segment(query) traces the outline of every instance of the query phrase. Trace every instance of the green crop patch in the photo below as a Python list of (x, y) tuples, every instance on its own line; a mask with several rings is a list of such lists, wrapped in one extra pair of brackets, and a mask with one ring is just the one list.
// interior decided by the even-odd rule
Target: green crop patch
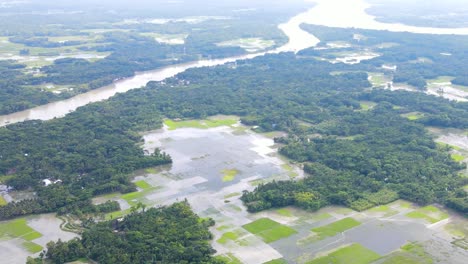
[(290, 210), (286, 208), (284, 208), (280, 209), (276, 210), (276, 211), (279, 215), (289, 217), (293, 217), (293, 215), (291, 211), (292, 210)]
[(236, 176), (240, 173), (240, 171), (236, 169), (225, 169), (221, 171), (223, 175), (222, 177), (222, 181), (225, 182), (229, 182), (234, 180)]
[(0, 206), (3, 206), (7, 204), (6, 200), (1, 196), (0, 197)]
[(339, 249), (327, 255), (328, 256), (318, 258), (311, 261), (307, 262), (307, 264), (368, 264), (380, 258), (380, 255), (373, 251), (361, 245), (356, 243)]
[(464, 160), (465, 158), (464, 156), (456, 153), (452, 154), (451, 155), (452, 160), (457, 161), (455, 162), (460, 162)]
[(223, 263), (230, 264), (242, 264), (242, 262), (231, 253), (227, 253), (227, 254), (217, 256), (214, 258), (223, 262)]
[(319, 240), (321, 240), (327, 237), (331, 237), (357, 226), (361, 224), (360, 222), (352, 218), (348, 217), (324, 226), (313, 228), (312, 231), (317, 235)]
[(430, 223), (435, 223), (445, 219), (449, 217), (449, 215), (438, 208), (433, 206), (427, 206), (418, 209), (407, 214), (405, 215), (408, 217), (418, 219), (424, 219)]
[(144, 189), (148, 189), (152, 187), (152, 186), (145, 181), (143, 180), (138, 181), (134, 182), (136, 186), (144, 190)]
[(234, 241), (238, 239), (239, 237), (238, 233), (234, 232), (226, 232), (216, 241), (221, 244), (225, 244), (229, 241)]
[(0, 224), (0, 237), (5, 237), (22, 238), (29, 241), (38, 238), (42, 236), (43, 235), (33, 229), (27, 225), (26, 219), (22, 218), (18, 219), (1, 223)]
[(28, 241), (24, 241), (22, 244), (23, 247), (29, 252), (35, 254), (33, 253), (37, 253), (41, 251), (42, 251), (43, 247), (35, 243)]
[(262, 264), (287, 264), (287, 261), (283, 259), (276, 259), (269, 261)]
[(251, 233), (256, 235), (262, 238), (266, 243), (270, 243), (286, 237), (288, 237), (298, 232), (297, 231), (287, 226), (283, 225), (268, 218), (262, 218), (250, 223), (245, 225), (242, 227)]
[(168, 119), (164, 120), (164, 124), (168, 127), (169, 130), (173, 130), (181, 128), (194, 128), (205, 129), (223, 126), (231, 126), (237, 123), (239, 121), (235, 118), (225, 118), (223, 119), (217, 119), (195, 120), (188, 120), (176, 121)]

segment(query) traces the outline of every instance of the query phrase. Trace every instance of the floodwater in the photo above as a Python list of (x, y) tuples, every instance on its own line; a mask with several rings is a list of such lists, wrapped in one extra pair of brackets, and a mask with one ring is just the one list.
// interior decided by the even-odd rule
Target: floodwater
[[(232, 229), (241, 229), (241, 226), (252, 221), (251, 216), (246, 210), (239, 198), (243, 190), (253, 190), (258, 182), (290, 179), (290, 171), (283, 169), (285, 162), (277, 156), (277, 150), (273, 140), (262, 135), (257, 134), (238, 124), (236, 127), (221, 127), (206, 129), (184, 128), (173, 130), (163, 129), (143, 134), (144, 142), (143, 148), (151, 153), (157, 147), (170, 154), (174, 161), (172, 166), (165, 167), (156, 173), (142, 173), (136, 177), (134, 181), (143, 180), (158, 189), (147, 194), (142, 201), (151, 206), (164, 205), (187, 199), (196, 213), (203, 217), (212, 217), (217, 223), (216, 227), (211, 230), (216, 238), (213, 242), (213, 247), (221, 254), (231, 252), (244, 263), (249, 264), (262, 263), (282, 256), (280, 252), (253, 235), (248, 238), (256, 247), (234, 247), (215, 242), (225, 232), (215, 229), (221, 225), (228, 226)], [(223, 170), (237, 170), (238, 172), (231, 181), (223, 180)], [(293, 166), (293, 170), (298, 174), (298, 178), (303, 177), (302, 169)]]
[[(56, 241), (60, 238), (63, 241), (67, 241), (77, 236), (77, 234), (69, 232), (66, 232), (60, 229), (60, 225), (62, 224), (62, 220), (58, 219), (54, 214), (44, 214), (27, 217), (27, 225), (43, 235), (39, 238), (32, 240), (32, 242), (45, 248), (47, 243), (50, 241)], [(36, 256), (40, 253), (33, 254), (27, 251), (21, 244), (25, 241), (20, 238), (16, 238), (10, 239), (0, 238), (0, 264), (8, 264), (25, 263), (28, 256)]]
[(468, 28), (441, 28), (421, 27), (411, 26), (395, 23), (385, 23), (376, 21), (374, 16), (369, 15), (365, 11), (370, 5), (364, 0), (313, 0), (317, 5), (302, 15), (304, 19), (303, 23), (332, 27), (347, 28), (355, 28), (377, 30), (386, 30), (394, 32), (405, 32), (429, 34), (449, 34), (468, 35)]

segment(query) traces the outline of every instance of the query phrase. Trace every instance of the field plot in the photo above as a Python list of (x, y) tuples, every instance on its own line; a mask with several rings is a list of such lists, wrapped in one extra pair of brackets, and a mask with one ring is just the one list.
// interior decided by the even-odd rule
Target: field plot
[(325, 226), (314, 228), (313, 227), (312, 231), (317, 234), (318, 240), (324, 239), (325, 238), (334, 236), (347, 230), (357, 226), (361, 224), (360, 222), (352, 218), (348, 217), (338, 221)]
[(348, 246), (341, 248), (331, 253), (326, 256), (315, 259), (306, 264), (366, 264), (371, 263), (381, 257), (380, 255), (366, 248), (359, 244), (353, 244)]
[(289, 227), (282, 225), (279, 223), (267, 218), (262, 218), (243, 226), (243, 228), (255, 235), (260, 236), (266, 243), (270, 243), (277, 240), (290, 236), (298, 232), (297, 231)]
[(405, 215), (411, 218), (423, 219), (430, 223), (435, 223), (445, 219), (449, 217), (449, 215), (438, 208), (434, 206), (426, 206), (414, 211), (407, 214)]

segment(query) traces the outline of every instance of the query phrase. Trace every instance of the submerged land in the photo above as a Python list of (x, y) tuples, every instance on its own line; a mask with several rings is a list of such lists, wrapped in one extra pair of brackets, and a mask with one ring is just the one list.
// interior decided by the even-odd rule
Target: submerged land
[[(208, 11), (189, 5), (174, 11), (171, 3), (161, 3), (171, 16), (165, 17), (130, 9), (117, 14), (100, 16), (101, 10), (66, 13), (72, 20), (63, 19), (63, 12), (48, 14), (57, 25), (46, 25), (51, 32), (46, 34), (32, 23), (13, 36), (5, 32), (19, 27), (13, 20), (2, 27), (0, 73), (5, 76), (0, 103), (1, 120), (0, 139), (0, 263), (42, 263), (43, 259), (53, 263), (138, 263), (158, 261), (162, 263), (358, 263), (465, 263), (467, 259), (468, 157), (468, 91), (466, 53), (468, 41), (463, 28), (437, 29), (434, 33), (459, 35), (415, 34), (431, 32), (431, 28), (415, 27), (425, 21), (410, 17), (411, 27), (396, 27), (392, 16), (377, 17), (378, 21), (348, 29), (310, 15), (331, 6), (324, 0), (310, 6), (295, 2), (285, 9), (283, 4), (258, 1), (255, 8), (241, 8), (252, 4), (241, 1), (217, 5)], [(359, 21), (370, 21), (359, 0), (352, 12)], [(84, 26), (76, 23), (88, 12), (94, 19)], [(39, 14), (19, 12), (37, 22)], [(19, 7), (42, 10), (41, 3), (34, 7)]]

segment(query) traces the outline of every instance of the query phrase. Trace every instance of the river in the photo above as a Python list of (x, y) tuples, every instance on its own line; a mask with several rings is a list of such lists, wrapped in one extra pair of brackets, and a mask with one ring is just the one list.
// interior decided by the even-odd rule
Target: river
[(34, 119), (47, 120), (64, 116), (68, 113), (74, 111), (79, 107), (90, 103), (108, 99), (117, 93), (123, 93), (133, 89), (143, 87), (150, 81), (161, 81), (191, 68), (220, 65), (238, 60), (243, 60), (265, 55), (266, 53), (295, 52), (317, 45), (321, 40), (300, 28), (302, 23), (347, 28), (351, 27), (367, 29), (398, 31), (406, 31), (416, 33), (443, 34), (468, 34), (468, 28), (437, 28), (419, 27), (377, 22), (374, 17), (367, 14), (365, 10), (369, 5), (363, 0), (315, 0), (316, 5), (307, 11), (296, 15), (287, 22), (278, 26), (290, 40), (282, 47), (269, 51), (222, 59), (206, 60), (174, 65), (151, 71), (137, 73), (132, 77), (117, 81), (112, 84), (73, 97), (68, 99), (47, 104), (7, 115), (0, 116), (0, 126)]

